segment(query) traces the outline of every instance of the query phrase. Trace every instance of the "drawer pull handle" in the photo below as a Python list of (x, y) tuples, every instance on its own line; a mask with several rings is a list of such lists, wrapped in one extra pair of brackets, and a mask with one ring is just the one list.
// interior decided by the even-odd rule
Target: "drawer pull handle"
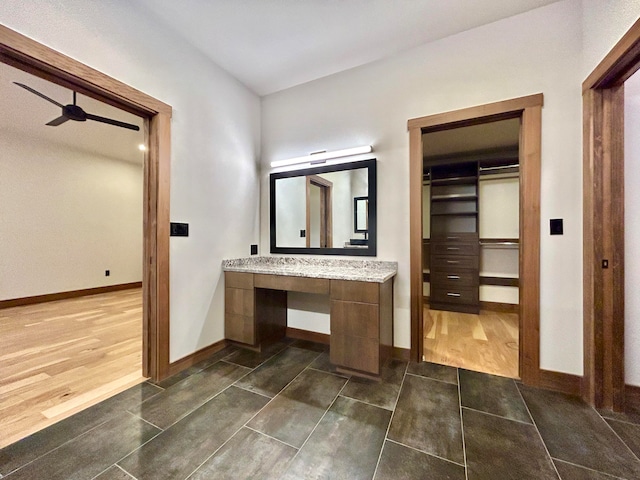
[(459, 280), (460, 278), (459, 276), (455, 275), (448, 275), (447, 278), (450, 279), (455, 280)]
[(447, 263), (450, 264), (457, 264), (460, 262), (458, 261), (447, 260)]
[(447, 247), (447, 250), (450, 251), (456, 251), (461, 249), (458, 247)]
[(455, 236), (449, 236), (448, 235), (447, 240), (456, 240), (460, 238), (456, 236)]
[(448, 291), (447, 296), (454, 297), (459, 297), (462, 295), (458, 293), (453, 293), (449, 292)]

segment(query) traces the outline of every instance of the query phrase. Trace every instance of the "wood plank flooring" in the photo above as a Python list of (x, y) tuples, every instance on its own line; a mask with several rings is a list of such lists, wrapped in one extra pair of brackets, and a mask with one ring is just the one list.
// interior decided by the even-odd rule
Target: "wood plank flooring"
[(430, 362), (513, 378), (519, 378), (518, 370), (519, 352), (519, 322), (517, 314), (486, 311), (481, 311), (480, 315), (434, 310), (424, 308), (424, 360)]
[(142, 294), (140, 288), (0, 310), (0, 447), (5, 446), (115, 394), (145, 380), (142, 376)]

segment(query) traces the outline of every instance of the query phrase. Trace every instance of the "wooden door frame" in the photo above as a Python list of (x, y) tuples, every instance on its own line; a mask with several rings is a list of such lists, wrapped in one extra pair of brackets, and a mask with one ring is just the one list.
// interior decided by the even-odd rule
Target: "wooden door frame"
[[(332, 213), (332, 194), (333, 182), (329, 181), (318, 175), (306, 175), (306, 248), (311, 247), (311, 214), (310, 210), (311, 186), (314, 185), (320, 187), (320, 214), (321, 218), (320, 235), (321, 235), (320, 248), (333, 248)], [(323, 246), (323, 235), (325, 244)]]
[[(624, 82), (640, 68), (640, 18), (634, 24), (582, 84), (583, 100), (583, 262), (584, 356), (583, 397), (587, 403), (600, 408), (611, 408), (618, 411), (625, 409), (624, 351)], [(609, 268), (603, 268), (602, 261), (608, 260)]]
[(541, 158), (541, 115), (543, 103), (543, 94), (522, 97), (408, 120), (410, 143), (410, 239), (411, 313), (411, 360), (421, 361), (423, 346), (422, 199), (423, 156), (422, 133), (450, 129), (512, 118), (521, 118), (519, 158), (520, 168), (520, 232), (519, 277), (520, 359), (519, 365), (521, 381), (530, 385), (540, 385), (539, 325), (540, 321), (540, 192)]
[(171, 107), (164, 103), (100, 72), (0, 24), (0, 62), (7, 64), (145, 118), (145, 138), (148, 147), (144, 163), (143, 260), (143, 375), (159, 381), (169, 375), (169, 214)]

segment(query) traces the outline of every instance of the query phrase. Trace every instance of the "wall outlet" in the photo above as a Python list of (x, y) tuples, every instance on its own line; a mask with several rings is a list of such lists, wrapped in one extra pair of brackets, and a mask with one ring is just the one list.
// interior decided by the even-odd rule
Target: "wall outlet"
[(251, 244), (250, 251), (251, 251), (251, 255), (257, 255), (258, 253), (258, 245), (256, 244)]
[(105, 276), (108, 276), (106, 277), (110, 276), (110, 270), (105, 270)]
[(306, 230), (302, 230), (301, 228), (300, 232), (300, 236), (301, 238), (305, 238), (306, 236)]

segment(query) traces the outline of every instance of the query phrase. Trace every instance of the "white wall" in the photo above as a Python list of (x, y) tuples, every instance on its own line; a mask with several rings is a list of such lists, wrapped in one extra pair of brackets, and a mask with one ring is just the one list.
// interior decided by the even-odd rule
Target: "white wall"
[(625, 343), (625, 382), (631, 385), (640, 386), (640, 295), (638, 291), (640, 280), (640, 192), (639, 186), (640, 182), (640, 74), (636, 73), (625, 84), (625, 165), (624, 169), (625, 183), (624, 189), (625, 199)]
[[(366, 144), (373, 144), (378, 162), (378, 260), (399, 261), (399, 271), (395, 283), (395, 343), (397, 347), (410, 348), (409, 222), (408, 119), (541, 92), (545, 95), (542, 124), (541, 289), (541, 368), (582, 375), (582, 219), (581, 164), (581, 1), (567, 0), (416, 48), (382, 61), (360, 67), (265, 97), (262, 102), (263, 148), (262, 162), (261, 245), (269, 245), (268, 188), (269, 162), (325, 149), (331, 150)], [(549, 237), (548, 218), (565, 218), (565, 235)], [(305, 111), (305, 122), (299, 120), (300, 111)]]
[(171, 168), (171, 220), (190, 223), (190, 236), (171, 238), (171, 304), (170, 359), (174, 361), (224, 338), (224, 289), (221, 262), (224, 258), (248, 256), (250, 243), (258, 243), (258, 217), (259, 189), (256, 160), (259, 155), (260, 127), (260, 102), (257, 96), (175, 34), (156, 23), (151, 14), (136, 3), (124, 0), (90, 1), (61, 0), (50, 2), (34, 0), (3, 0), (0, 4), (0, 22), (7, 26), (70, 56), (173, 106)]
[[(142, 281), (142, 244), (143, 172), (142, 165), (90, 154), (59, 145), (38, 141), (7, 130), (0, 130), (0, 283), (0, 300), (10, 299)], [(110, 270), (110, 277), (105, 277), (105, 270)]]
[(583, 19), (584, 52), (583, 75), (583, 80), (587, 77), (640, 16), (640, 2), (636, 0), (582, 0), (584, 14)]

